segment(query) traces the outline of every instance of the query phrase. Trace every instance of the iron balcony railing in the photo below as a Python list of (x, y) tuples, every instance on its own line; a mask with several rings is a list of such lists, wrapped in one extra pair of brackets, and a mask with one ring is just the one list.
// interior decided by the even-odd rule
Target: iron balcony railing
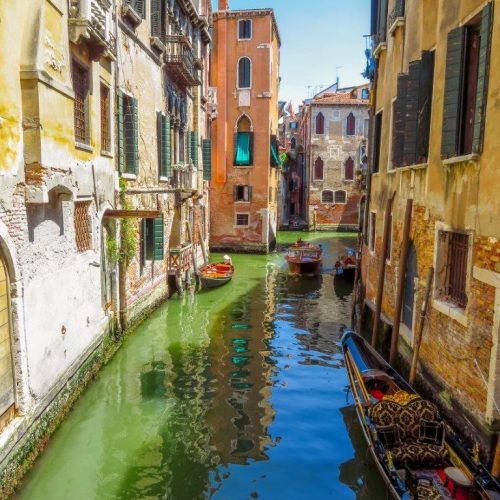
[(195, 57), (192, 49), (188, 41), (184, 35), (170, 35), (166, 37), (166, 44), (165, 61), (167, 69), (180, 83), (186, 86), (195, 86), (201, 84), (195, 66)]
[(375, 52), (378, 46), (382, 44), (387, 42), (387, 33), (386, 29), (382, 29), (372, 36), (372, 48), (373, 52)]
[(396, 0), (396, 3), (394, 7), (390, 13), (388, 19), (388, 24), (389, 28), (391, 28), (397, 20), (399, 18), (404, 18), (405, 14), (405, 0)]

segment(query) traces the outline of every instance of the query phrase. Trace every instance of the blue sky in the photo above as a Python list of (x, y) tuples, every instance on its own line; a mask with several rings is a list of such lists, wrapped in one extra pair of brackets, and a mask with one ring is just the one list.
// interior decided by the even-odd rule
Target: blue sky
[[(370, 0), (229, 0), (230, 9), (274, 8), (282, 40), (280, 73), (282, 78), (280, 93), (280, 100), (292, 100), (295, 108), (316, 89), (334, 83), (337, 73), (339, 77), (341, 86), (363, 83), (362, 72), (366, 63), (364, 54), (365, 42), (363, 35), (369, 34)], [(217, 0), (213, 0), (214, 10), (217, 10)]]

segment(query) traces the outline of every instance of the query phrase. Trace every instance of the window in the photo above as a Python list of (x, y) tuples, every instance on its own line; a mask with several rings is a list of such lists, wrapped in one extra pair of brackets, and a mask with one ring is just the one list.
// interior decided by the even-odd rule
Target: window
[(244, 115), (239, 120), (237, 126), (237, 131), (235, 135), (234, 152), (234, 165), (239, 166), (251, 166), (253, 163), (253, 132), (251, 132), (251, 124), (249, 118)]
[(236, 214), (236, 226), (249, 226), (249, 214), (247, 213), (240, 213)]
[(152, 219), (142, 219), (142, 261), (150, 260), (159, 261), (164, 259), (164, 222), (163, 217)]
[(159, 177), (168, 178), (172, 176), (171, 153), (171, 140), (170, 117), (158, 111), (157, 116), (157, 131), (158, 135), (157, 139), (159, 160)]
[(242, 57), (238, 63), (238, 89), (247, 89), (251, 88), (251, 63), (250, 59), (246, 57)]
[(135, 12), (141, 19), (145, 19), (146, 17), (146, 8), (145, 1), (147, 0), (126, 0), (123, 2), (131, 7), (132, 7)]
[(297, 129), (297, 122), (290, 122), (289, 124), (289, 128), (293, 130)]
[(380, 147), (382, 126), (382, 122), (383, 114), (381, 110), (380, 112), (375, 115), (374, 134), (374, 138), (373, 143), (371, 148), (372, 152), (372, 172), (375, 173), (379, 172), (380, 152)]
[(363, 88), (361, 91), (361, 98), (366, 100), (369, 99), (369, 90), (367, 88)]
[(335, 195), (334, 200), (336, 204), (346, 204), (347, 202), (347, 200), (346, 191), (342, 190), (337, 190), (336, 192), (335, 190)]
[(345, 164), (344, 175), (344, 180), (349, 181), (353, 181), (354, 179), (354, 160), (350, 157), (346, 160)]
[(106, 85), (102, 84), (100, 86), (100, 90), (101, 118), (101, 150), (108, 152), (112, 151), (111, 150), (111, 142), (110, 119), (110, 89)]
[(469, 235), (465, 233), (441, 230), (438, 233), (438, 256), (436, 268), (436, 284), (438, 288), (438, 295), (440, 299), (444, 300), (464, 309), (467, 305), (468, 300), (466, 290), (468, 264), (469, 246)]
[(151, 0), (151, 36), (158, 38), (164, 45), (166, 41), (167, 12), (166, 11), (166, 2), (162, 0)]
[(324, 133), (324, 116), (321, 112), (316, 115), (315, 124), (315, 133), (318, 135), (323, 135)]
[(295, 150), (296, 148), (296, 138), (294, 137), (292, 137), (291, 142), (291, 146), (290, 144), (291, 150)]
[(480, 16), (467, 25), (459, 27), (449, 32), (446, 63), (445, 86), (441, 156), (445, 158), (482, 152), (488, 84), (492, 29), (492, 2), (484, 7)]
[(139, 166), (138, 153), (138, 119), (137, 100), (130, 96), (124, 94), (120, 92), (118, 100), (118, 138), (119, 168), (120, 172), (137, 175)]
[(91, 220), (89, 210), (91, 201), (84, 201), (80, 202), (75, 202), (74, 207), (74, 215), (75, 237), (77, 252), (82, 253), (92, 249), (92, 243)]
[(211, 139), (202, 139), (202, 147), (203, 169), (203, 179), (207, 181), (211, 181), (212, 160), (212, 156)]
[(355, 117), (352, 112), (347, 116), (346, 125), (346, 135), (349, 136), (354, 136), (356, 133), (356, 121)]
[(370, 137), (369, 136), (369, 119), (364, 119), (363, 128), (363, 136), (366, 138)]
[(388, 241), (386, 255), (386, 261), (389, 262), (391, 261), (392, 251), (392, 240), (393, 226), (392, 228), (393, 222), (393, 217), (391, 213), (389, 217)]
[(238, 24), (239, 28), (238, 29), (238, 37), (240, 40), (244, 40), (251, 39), (252, 37), (252, 21), (250, 20), (240, 20)]
[(321, 197), (321, 202), (324, 203), (333, 203), (334, 198), (334, 194), (333, 191), (329, 190), (326, 190), (322, 192)]
[(315, 162), (314, 167), (314, 175), (313, 180), (323, 180), (324, 178), (324, 165), (323, 160), (319, 157), (318, 157)]
[(77, 142), (84, 144), (90, 144), (89, 101), (89, 70), (74, 59), (72, 60), (72, 72), (73, 86), (75, 95), (74, 104), (74, 120), (75, 138)]
[(239, 202), (247, 202), (251, 201), (252, 197), (252, 186), (246, 185), (237, 185), (233, 187), (233, 197), (234, 201)]
[(374, 252), (375, 251), (375, 247), (376, 225), (376, 213), (372, 212), (370, 212), (369, 221), (369, 233), (368, 246), (370, 251)]

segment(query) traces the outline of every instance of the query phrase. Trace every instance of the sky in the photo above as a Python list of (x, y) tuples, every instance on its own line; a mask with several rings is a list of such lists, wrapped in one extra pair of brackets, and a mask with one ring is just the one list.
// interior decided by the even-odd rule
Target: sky
[[(286, 101), (292, 100), (295, 111), (304, 99), (310, 97), (319, 90), (335, 82), (338, 74), (340, 86), (349, 86), (363, 83), (362, 72), (366, 64), (365, 53), (365, 35), (369, 33), (370, 8), (370, 0), (229, 0), (230, 10), (261, 8), (274, 8), (282, 41), (280, 75), (282, 79), (279, 99)], [(217, 0), (213, 0), (214, 11), (217, 9)]]

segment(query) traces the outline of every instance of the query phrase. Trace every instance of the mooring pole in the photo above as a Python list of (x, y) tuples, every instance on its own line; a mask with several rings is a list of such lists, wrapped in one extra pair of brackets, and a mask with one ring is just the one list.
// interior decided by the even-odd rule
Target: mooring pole
[(397, 358), (401, 314), (402, 310), (407, 259), (409, 248), (410, 235), (412, 215), (413, 199), (407, 199), (403, 232), (403, 238), (400, 258), (399, 261), (399, 269), (394, 319), (394, 323), (392, 333), (390, 351), (389, 363), (393, 365)]
[(383, 294), (383, 290), (385, 278), (386, 260), (387, 252), (389, 241), (390, 225), (390, 221), (393, 203), (396, 192), (394, 191), (391, 197), (387, 200), (384, 221), (384, 228), (382, 244), (382, 253), (380, 256), (376, 302), (375, 307), (376, 307), (373, 325), (371, 344), (374, 348), (376, 348), (379, 330), (379, 325), (381, 314)]
[(418, 327), (416, 333), (414, 341), (413, 353), (409, 378), (409, 382), (412, 386), (415, 381), (416, 375), (419, 352), (423, 334), (423, 330), (427, 313), (431, 290), (431, 288), (434, 272), (434, 268), (431, 266), (428, 273), (426, 286), (424, 299), (422, 304)]
[(208, 263), (208, 257), (204, 239), (203, 234), (201, 229), (201, 225), (199, 225), (199, 235), (201, 247), (202, 249), (203, 257), (205, 265), (209, 264)]

